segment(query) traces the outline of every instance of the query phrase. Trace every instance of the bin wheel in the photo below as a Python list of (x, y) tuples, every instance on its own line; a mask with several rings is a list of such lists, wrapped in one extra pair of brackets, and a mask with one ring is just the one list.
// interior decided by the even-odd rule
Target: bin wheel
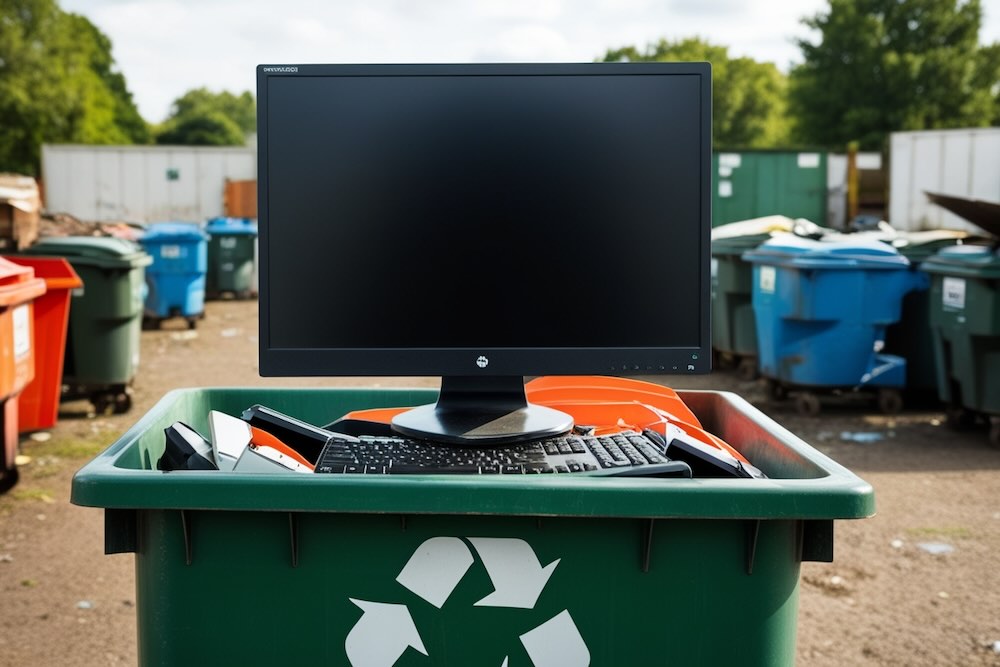
[(161, 328), (161, 323), (162, 321), (158, 318), (147, 316), (143, 316), (141, 326), (142, 330), (156, 330)]
[(996, 448), (1000, 448), (1000, 417), (992, 416), (990, 418), (989, 441), (992, 446)]
[(187, 319), (187, 324), (189, 329), (196, 329), (197, 325), (197, 318), (193, 317)]
[(124, 391), (115, 395), (113, 409), (115, 414), (123, 414), (131, 410), (133, 403), (131, 393)]
[(877, 403), (879, 408), (882, 413), (890, 415), (897, 414), (903, 409), (903, 400), (901, 392), (896, 389), (891, 389), (883, 388), (878, 391)]
[(114, 395), (104, 393), (91, 396), (91, 401), (94, 407), (95, 413), (99, 415), (106, 415), (110, 413), (110, 410), (114, 402)]
[(816, 394), (809, 392), (800, 392), (795, 397), (795, 407), (798, 413), (803, 415), (812, 417), (817, 416), (820, 412), (821, 406), (819, 398)]
[(3, 469), (0, 463), (0, 494), (6, 493), (15, 486), (19, 478), (19, 472), (17, 466), (15, 465), (5, 471)]
[(758, 376), (758, 371), (755, 359), (748, 357), (744, 357), (739, 363), (737, 369), (738, 376), (741, 380), (748, 381), (754, 381)]
[(777, 380), (767, 379), (767, 386), (768, 394), (773, 400), (780, 401), (785, 400), (788, 396), (787, 388)]
[(950, 405), (945, 409), (946, 425), (953, 430), (966, 430), (974, 426), (976, 419), (975, 413), (963, 407), (954, 405)]

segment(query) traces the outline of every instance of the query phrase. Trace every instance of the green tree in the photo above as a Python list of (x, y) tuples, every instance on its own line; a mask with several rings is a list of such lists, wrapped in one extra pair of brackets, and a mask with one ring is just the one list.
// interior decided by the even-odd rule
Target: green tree
[(110, 40), (84, 17), (63, 12), (53, 0), (0, 0), (0, 155), (0, 171), (13, 171), (34, 175), (38, 173), (41, 144), (45, 142), (128, 143), (145, 140), (148, 135), (121, 74), (115, 69)]
[(255, 98), (248, 90), (236, 95), (227, 91), (214, 93), (204, 88), (197, 88), (189, 91), (174, 101), (170, 115), (156, 134), (156, 142), (160, 144), (211, 145), (241, 145), (245, 143), (245, 136), (255, 131), (256, 119)]
[(774, 147), (787, 141), (788, 126), (785, 114), (786, 78), (773, 63), (759, 62), (747, 57), (731, 58), (727, 47), (715, 45), (696, 37), (673, 42), (663, 40), (649, 45), (642, 52), (632, 45), (608, 51), (603, 58), (603, 62), (640, 61), (709, 61), (713, 66), (713, 144), (719, 148), (751, 148)]
[(805, 142), (834, 147), (856, 139), (864, 149), (881, 149), (887, 134), (892, 131), (988, 125), (997, 118), (997, 44), (981, 51), (978, 40), (982, 11), (978, 0), (829, 0), (829, 10), (803, 20), (804, 24), (819, 33), (819, 41), (797, 40), (805, 61), (790, 73), (790, 108), (796, 121), (794, 135)]

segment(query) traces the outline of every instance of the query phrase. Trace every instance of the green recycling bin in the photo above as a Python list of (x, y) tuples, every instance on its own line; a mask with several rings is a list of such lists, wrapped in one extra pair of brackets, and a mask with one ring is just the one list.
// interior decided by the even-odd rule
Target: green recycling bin
[(209, 409), (236, 415), (257, 402), (318, 425), (356, 409), (425, 404), (436, 399), (433, 389), (179, 389), (167, 395), (127, 433), (77, 473), (73, 481), (72, 503), (105, 509), (105, 552), (134, 553), (139, 665), (499, 665), (543, 667), (597, 665), (793, 665), (801, 561), (832, 561), (834, 520), (866, 517), (874, 514), (873, 488), (770, 420), (738, 396), (720, 392), (679, 392), (706, 428), (727, 440), (770, 477), (765, 480), (598, 478), (581, 475), (487, 476), (262, 474), (155, 470), (164, 448), (164, 428), (179, 420), (206, 434)]
[(990, 246), (963, 245), (945, 248), (923, 263), (922, 269), (930, 275), (930, 323), (934, 346), (938, 394), (953, 414), (965, 412), (988, 415), (991, 423), (990, 440), (995, 445), (1000, 445), (1000, 258), (999, 251)]
[(752, 305), (753, 265), (744, 261), (741, 256), (745, 252), (754, 249), (772, 236), (768, 233), (713, 239), (711, 248), (712, 256), (716, 263), (714, 291), (712, 303), (712, 347), (724, 358), (738, 361), (738, 371), (741, 377), (749, 381), (757, 376), (757, 358), (758, 352), (755, 319)]
[[(928, 288), (912, 290), (903, 297), (900, 321), (888, 327), (886, 334), (885, 351), (907, 359), (906, 389), (911, 392), (934, 393), (937, 389), (937, 380), (933, 341), (930, 324), (930, 305)], [(919, 271), (923, 263), (941, 249), (959, 243), (966, 233), (940, 230), (929, 232), (900, 233), (884, 240), (892, 245), (909, 260), (912, 271)]]
[(43, 238), (24, 252), (31, 255), (64, 257), (83, 281), (83, 287), (73, 290), (63, 372), (63, 400), (86, 398), (93, 402), (97, 412), (102, 413), (111, 408), (120, 414), (131, 408), (130, 386), (135, 376), (139, 362), (141, 321), (145, 294), (145, 268), (153, 260), (136, 244), (120, 238), (68, 236)]
[(228, 294), (238, 298), (248, 298), (256, 294), (256, 258), (257, 226), (252, 220), (244, 218), (227, 218), (223, 217), (210, 220), (204, 230), (209, 234), (208, 253), (208, 267), (206, 279), (206, 297), (217, 298)]

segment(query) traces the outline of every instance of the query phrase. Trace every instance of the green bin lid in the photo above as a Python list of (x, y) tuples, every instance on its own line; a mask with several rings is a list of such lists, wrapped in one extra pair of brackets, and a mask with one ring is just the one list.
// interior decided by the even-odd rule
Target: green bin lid
[(975, 245), (956, 245), (943, 248), (933, 256), (922, 264), (921, 268), (928, 273), (978, 278), (995, 279), (1000, 278), (1000, 251), (996, 250), (991, 246)]
[(64, 237), (48, 237), (41, 239), (34, 245), (26, 250), (26, 254), (66, 257), (72, 264), (91, 265), (106, 268), (139, 268), (151, 264), (152, 258), (137, 244), (127, 240), (111, 237), (68, 236)]

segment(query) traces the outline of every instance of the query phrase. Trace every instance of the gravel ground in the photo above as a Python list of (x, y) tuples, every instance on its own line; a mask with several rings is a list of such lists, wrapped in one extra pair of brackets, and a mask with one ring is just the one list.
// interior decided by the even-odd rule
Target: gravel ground
[[(837, 522), (834, 564), (803, 563), (798, 635), (798, 664), (811, 666), (892, 665), (1000, 665), (1000, 451), (988, 446), (985, 430), (954, 432), (943, 425), (943, 413), (932, 403), (888, 419), (866, 402), (828, 404), (819, 418), (800, 417), (789, 404), (771, 404), (759, 383), (740, 381), (734, 373), (722, 371), (701, 378), (679, 378), (672, 386), (736, 391), (766, 411), (783, 425), (875, 486), (878, 514), (872, 519)], [(136, 663), (135, 593), (132, 555), (103, 555), (103, 512), (68, 504), (72, 473), (122, 433), (171, 388), (197, 386), (434, 385), (432, 379), (260, 379), (256, 367), (257, 302), (209, 302), (205, 318), (194, 333), (169, 321), (163, 331), (142, 332), (142, 363), (135, 385), (135, 406), (128, 415), (90, 416), (87, 403), (64, 403), (60, 422), (45, 443), (25, 437), (21, 452), (31, 460), (21, 467), (21, 483), (0, 499), (0, 667), (131, 665)], [(844, 434), (877, 434), (874, 442), (857, 442)], [(930, 553), (927, 545), (946, 545), (948, 553)]]

